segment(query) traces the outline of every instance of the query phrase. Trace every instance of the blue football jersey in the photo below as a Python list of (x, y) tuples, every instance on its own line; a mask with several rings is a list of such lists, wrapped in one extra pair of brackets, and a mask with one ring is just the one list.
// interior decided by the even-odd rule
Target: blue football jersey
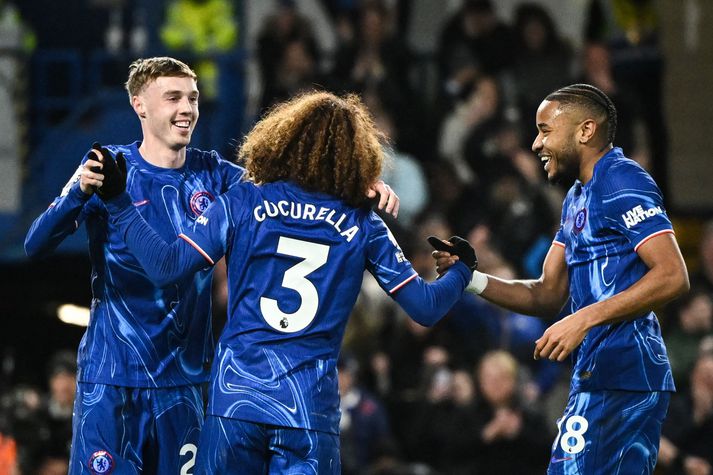
[[(555, 244), (564, 246), (569, 276), (570, 299), (566, 310), (570, 313), (589, 305), (609, 298), (627, 289), (640, 279), (649, 269), (635, 251), (647, 240), (662, 233), (673, 233), (672, 226), (664, 208), (661, 192), (649, 174), (635, 162), (625, 157), (620, 148), (614, 148), (596, 163), (591, 180), (586, 184), (576, 181), (569, 191), (564, 201), (560, 228), (555, 238)], [(597, 326), (591, 329), (577, 350), (573, 354), (574, 370), (571, 392), (598, 390), (669, 391), (675, 390), (670, 367), (658, 320), (652, 311), (623, 322)]]
[(196, 222), (194, 229), (181, 235), (211, 263), (225, 253), (230, 284), (228, 322), (220, 338), (212, 372), (208, 414), (268, 424), (338, 433), (339, 409), (336, 362), (346, 323), (361, 287), (364, 269), (368, 270), (387, 293), (392, 293), (417, 276), (383, 221), (371, 210), (351, 207), (329, 195), (306, 191), (291, 182), (278, 182), (259, 186), (244, 182), (220, 197)]
[[(174, 285), (158, 288), (148, 279), (142, 267), (128, 249), (116, 227), (110, 222), (103, 202), (95, 194), (89, 198), (79, 191), (78, 175), (32, 226), (26, 242), (41, 240), (60, 217), (52, 214), (72, 200), (80, 200), (74, 227), (85, 221), (89, 238), (89, 249), (92, 266), (91, 282), (93, 297), (89, 324), (78, 351), (78, 381), (133, 387), (171, 387), (208, 381), (208, 365), (214, 353), (210, 321), (212, 268), (205, 269)], [(187, 149), (185, 166), (177, 169), (158, 168), (144, 160), (139, 152), (139, 142), (124, 146), (107, 146), (112, 153), (123, 152), (127, 166), (127, 189), (141, 215), (164, 239), (172, 241), (196, 220), (212, 201), (242, 177), (243, 169), (221, 159), (218, 153)]]

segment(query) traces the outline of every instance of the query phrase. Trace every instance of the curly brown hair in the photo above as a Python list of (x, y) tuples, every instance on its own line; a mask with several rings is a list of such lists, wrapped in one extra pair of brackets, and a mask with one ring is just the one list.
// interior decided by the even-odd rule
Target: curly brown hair
[(337, 197), (354, 207), (363, 206), (368, 199), (366, 195), (368, 189), (380, 176), (384, 161), (383, 146), (386, 142), (385, 136), (377, 129), (369, 113), (359, 97), (352, 94), (340, 98), (332, 93), (315, 91), (302, 94), (275, 106), (259, 121), (245, 138), (238, 152), (238, 158), (245, 166), (248, 179), (258, 184), (287, 180), (295, 183), (307, 190), (323, 192)]

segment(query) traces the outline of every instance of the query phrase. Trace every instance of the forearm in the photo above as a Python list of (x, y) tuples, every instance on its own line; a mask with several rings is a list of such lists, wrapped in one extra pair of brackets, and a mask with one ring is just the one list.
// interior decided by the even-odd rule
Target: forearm
[(499, 306), (521, 314), (547, 318), (556, 316), (566, 301), (566, 296), (554, 288), (549, 288), (540, 280), (506, 280), (487, 274), (487, 284), (479, 295), (485, 299)]
[(470, 280), (471, 272), (465, 264), (459, 263), (454, 266), (439, 279), (434, 282), (429, 283), (418, 277), (412, 280), (396, 293), (394, 297), (397, 302), (413, 320), (425, 326), (432, 326), (440, 320), (461, 297), (464, 290)]
[(138, 259), (148, 276), (159, 288), (174, 283), (208, 265), (204, 258), (190, 246), (179, 238), (171, 244), (166, 243), (148, 224), (134, 207), (128, 194), (124, 193), (106, 204), (112, 221), (119, 229), (124, 240), (134, 256)]
[(31, 257), (42, 256), (52, 251), (63, 241), (65, 237), (75, 232), (78, 227), (78, 218), (85, 204), (91, 196), (82, 192), (77, 184), (71, 188), (67, 195), (63, 197), (39, 216), (33, 223), (28, 232), (24, 244), (26, 254)]

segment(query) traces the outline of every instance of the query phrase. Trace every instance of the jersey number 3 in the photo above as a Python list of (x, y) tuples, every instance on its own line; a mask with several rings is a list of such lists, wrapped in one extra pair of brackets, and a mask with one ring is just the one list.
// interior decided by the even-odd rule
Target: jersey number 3
[(285, 271), (281, 285), (298, 293), (301, 299), (301, 303), (298, 309), (292, 313), (286, 313), (280, 310), (277, 300), (261, 296), (260, 307), (263, 317), (270, 326), (281, 332), (290, 333), (300, 331), (309, 325), (316, 315), (319, 304), (319, 296), (316, 288), (312, 282), (305, 277), (325, 264), (329, 253), (329, 246), (280, 236), (276, 253), (288, 256), (302, 258), (303, 260)]

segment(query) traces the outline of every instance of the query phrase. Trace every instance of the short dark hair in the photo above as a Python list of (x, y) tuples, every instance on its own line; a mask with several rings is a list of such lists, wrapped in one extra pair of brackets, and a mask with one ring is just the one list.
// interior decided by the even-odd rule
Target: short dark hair
[(584, 107), (593, 113), (603, 113), (606, 115), (607, 137), (609, 143), (613, 143), (616, 134), (617, 124), (617, 111), (615, 106), (611, 99), (603, 92), (599, 89), (591, 85), (582, 83), (577, 83), (561, 88), (549, 94), (544, 100), (558, 102), (563, 105), (573, 104)]

